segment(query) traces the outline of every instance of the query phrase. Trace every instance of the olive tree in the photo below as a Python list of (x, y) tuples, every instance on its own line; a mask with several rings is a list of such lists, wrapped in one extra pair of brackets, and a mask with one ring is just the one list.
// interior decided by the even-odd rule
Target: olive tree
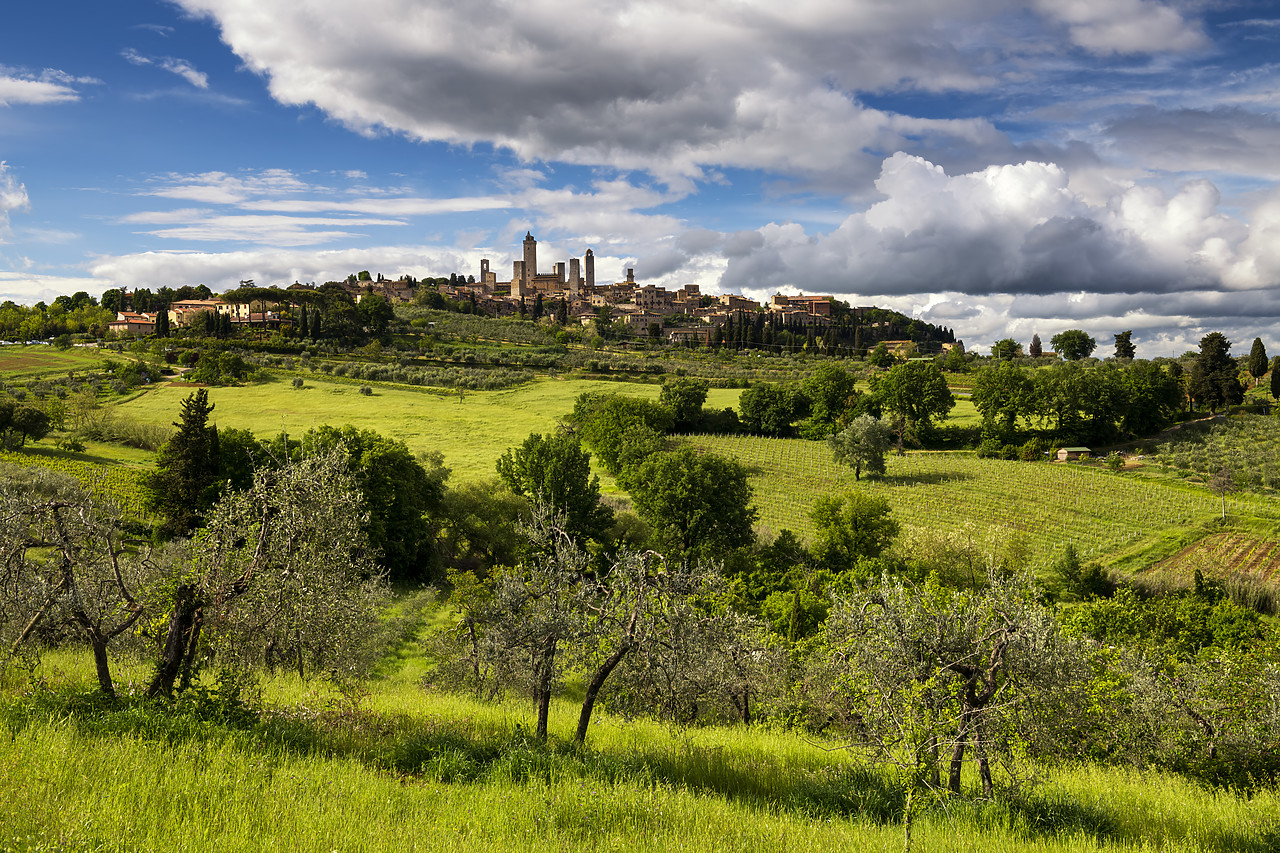
[(123, 534), (119, 514), (76, 483), (41, 472), (16, 471), (0, 479), (0, 633), (10, 653), (16, 653), (42, 630), (66, 627), (85, 638), (93, 653), (98, 684), (103, 694), (115, 693), (110, 668), (109, 647), (116, 638), (133, 628), (145, 612), (143, 601), (148, 576), (145, 543), (130, 542)]
[(536, 738), (547, 738), (550, 699), (560, 689), (565, 672), (581, 672), (585, 681), (575, 740), (585, 742), (594, 710), (612, 676), (631, 657), (656, 655), (655, 646), (667, 646), (673, 618), (690, 614), (689, 597), (706, 591), (716, 574), (703, 564), (671, 563), (655, 551), (620, 551), (602, 565), (587, 554), (565, 527), (565, 519), (544, 505), (535, 505), (531, 522), (522, 528), (529, 542), (523, 560), (516, 566), (496, 569), (485, 582), (463, 572), (452, 576), (455, 585), (454, 604), (460, 616), (453, 630), (444, 634), (434, 650), (441, 661), (439, 680), (447, 686), (468, 686), (479, 695), (493, 695), (505, 689), (518, 689), (533, 698)]
[(972, 751), (984, 796), (993, 795), (993, 760), (1012, 774), (1019, 756), (1016, 744), (1026, 743), (1030, 729), (1059, 715), (1050, 710), (1059, 697), (1072, 693), (1062, 685), (1079, 671), (1068, 641), (1061, 638), (1052, 615), (1036, 602), (1037, 592), (1028, 576), (990, 573), (985, 589), (973, 591), (950, 590), (932, 577), (920, 586), (899, 578), (884, 577), (878, 587), (837, 601), (827, 621), (826, 638), (828, 655), (825, 662), (837, 687), (825, 699), (850, 722), (850, 732), (880, 760), (903, 768), (909, 791), (940, 787), (944, 767), (949, 791), (960, 793), (963, 764)]
[(178, 557), (170, 561), (168, 618), (149, 695), (169, 695), (189, 682), (197, 665), (216, 650), (231, 665), (290, 663), (305, 675), (306, 668), (359, 673), (364, 642), (385, 599), (385, 584), (374, 563), (364, 530), (361, 496), (344, 452), (335, 448), (257, 472), (250, 490), (226, 494), (209, 512), (204, 530), (195, 538), (174, 544)]
[(885, 456), (891, 445), (892, 433), (888, 426), (873, 416), (864, 414), (856, 418), (842, 431), (831, 436), (828, 441), (835, 462), (853, 467), (856, 481), (860, 479), (864, 466), (871, 477), (883, 476), (886, 471)]

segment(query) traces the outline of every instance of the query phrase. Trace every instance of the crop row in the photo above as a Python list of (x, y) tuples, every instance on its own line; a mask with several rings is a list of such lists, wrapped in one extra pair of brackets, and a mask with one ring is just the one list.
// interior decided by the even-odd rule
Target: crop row
[(145, 508), (145, 494), (140, 479), (142, 472), (131, 468), (117, 465), (105, 466), (64, 456), (0, 450), (0, 462), (23, 466), (36, 466), (68, 476), (90, 490), (97, 501), (111, 503), (128, 519), (147, 521), (149, 514)]
[[(918, 453), (888, 458), (888, 475), (880, 480), (855, 482), (852, 470), (835, 464), (825, 443), (743, 436), (699, 436), (689, 439), (700, 447), (738, 459), (749, 467), (763, 530), (773, 535), (785, 527), (808, 539), (815, 533), (808, 513), (819, 496), (860, 488), (886, 497), (897, 519), (906, 527), (958, 533), (974, 525), (1000, 531), (1029, 548), (1033, 565), (1051, 562), (1068, 542), (1074, 545), (1082, 557), (1101, 556), (1160, 529), (1193, 523), (1221, 511), (1221, 501), (1208, 491), (1073, 465), (986, 460), (963, 454)], [(1228, 498), (1228, 512), (1275, 516), (1275, 511), (1253, 496), (1239, 495)]]

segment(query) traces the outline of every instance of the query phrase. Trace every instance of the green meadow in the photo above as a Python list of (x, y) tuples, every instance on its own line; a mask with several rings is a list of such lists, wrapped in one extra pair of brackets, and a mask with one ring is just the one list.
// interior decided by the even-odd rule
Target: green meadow
[[(299, 434), (325, 424), (370, 429), (404, 442), (413, 453), (440, 451), (456, 482), (493, 476), (497, 459), (510, 447), (523, 441), (530, 433), (554, 431), (579, 394), (592, 391), (615, 392), (656, 399), (661, 390), (659, 385), (545, 378), (507, 390), (452, 392), (393, 385), (375, 385), (371, 396), (361, 395), (359, 383), (306, 375), (303, 387), (294, 389), (288, 377), (276, 376), (239, 387), (210, 387), (207, 393), (216, 407), (212, 418), (221, 427), (248, 429), (263, 439), (281, 433)], [(169, 424), (176, 417), (181, 401), (195, 389), (180, 382), (165, 383), (119, 406), (119, 413), (142, 423)], [(719, 408), (736, 406), (740, 389), (712, 389), (706, 405)]]
[(82, 371), (100, 368), (106, 358), (122, 359), (120, 355), (91, 347), (74, 347), (64, 350), (51, 346), (20, 346), (6, 345), (0, 347), (0, 374), (6, 381), (19, 382), (65, 374), (70, 371)]

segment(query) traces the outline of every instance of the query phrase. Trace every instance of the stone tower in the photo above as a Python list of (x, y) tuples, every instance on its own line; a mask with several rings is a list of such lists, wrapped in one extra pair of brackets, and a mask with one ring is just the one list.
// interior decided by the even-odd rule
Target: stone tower
[(588, 288), (593, 288), (595, 284), (594, 265), (594, 257), (593, 250), (587, 249), (585, 255), (585, 282)]
[(537, 274), (536, 246), (537, 242), (528, 231), (523, 242), (523, 253), (522, 292), (527, 292), (533, 279)]
[(568, 287), (569, 291), (576, 296), (581, 291), (582, 281), (580, 265), (580, 261), (577, 257), (569, 259)]

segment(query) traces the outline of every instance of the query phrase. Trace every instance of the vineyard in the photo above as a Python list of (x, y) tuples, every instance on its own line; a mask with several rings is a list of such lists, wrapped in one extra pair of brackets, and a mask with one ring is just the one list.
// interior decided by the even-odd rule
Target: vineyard
[(38, 466), (71, 477), (91, 490), (97, 500), (109, 502), (119, 509), (125, 519), (147, 522), (150, 518), (144, 506), (144, 496), (140, 482), (143, 470), (118, 465), (106, 466), (63, 456), (0, 450), (0, 462), (18, 466)]
[(1280, 487), (1280, 419), (1257, 415), (1242, 415), (1214, 423), (1206, 429), (1188, 431), (1178, 440), (1161, 445), (1156, 462), (1185, 476), (1194, 475), (1210, 476), (1225, 468), (1231, 471), (1238, 485), (1247, 488), (1274, 490)]
[[(1071, 464), (1027, 463), (977, 459), (971, 455), (924, 453), (888, 457), (888, 476), (878, 482), (864, 480), (856, 484), (851, 470), (835, 464), (824, 443), (742, 436), (695, 436), (687, 439), (697, 447), (735, 458), (749, 466), (763, 532), (772, 536), (785, 527), (808, 539), (814, 533), (808, 512), (818, 496), (859, 488), (886, 496), (896, 517), (906, 527), (958, 533), (975, 523), (1027, 545), (1034, 565), (1043, 566), (1057, 557), (1066, 543), (1073, 544), (1082, 558), (1101, 557), (1166, 528), (1200, 523), (1221, 512), (1221, 499), (1202, 488), (1139, 478)], [(1227, 513), (1275, 518), (1277, 510), (1256, 496), (1236, 495), (1227, 498)]]

